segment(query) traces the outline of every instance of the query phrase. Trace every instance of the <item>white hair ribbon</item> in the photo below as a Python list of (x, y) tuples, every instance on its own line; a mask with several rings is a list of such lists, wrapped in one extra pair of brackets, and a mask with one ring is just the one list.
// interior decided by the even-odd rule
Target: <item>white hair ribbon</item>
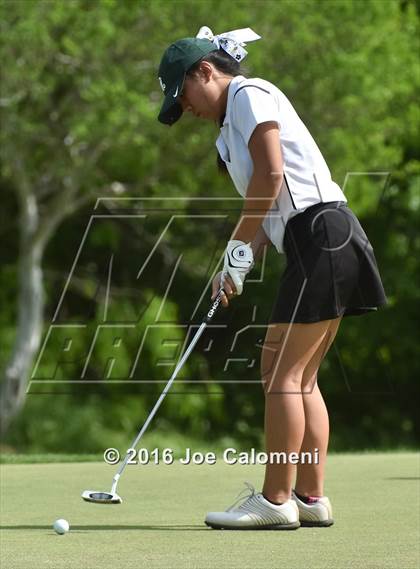
[(203, 25), (200, 29), (196, 37), (202, 39), (207, 39), (213, 42), (217, 48), (221, 48), (229, 54), (233, 58), (239, 62), (243, 60), (248, 53), (244, 48), (247, 42), (255, 41), (262, 38), (250, 28), (244, 28), (223, 33), (215, 36), (209, 27)]

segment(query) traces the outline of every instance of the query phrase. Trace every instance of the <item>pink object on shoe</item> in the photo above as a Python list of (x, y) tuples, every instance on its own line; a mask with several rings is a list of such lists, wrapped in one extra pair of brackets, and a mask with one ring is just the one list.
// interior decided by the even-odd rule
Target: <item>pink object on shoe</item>
[(313, 504), (319, 501), (319, 497), (317, 497), (309, 496), (307, 499), (307, 503), (309, 504)]

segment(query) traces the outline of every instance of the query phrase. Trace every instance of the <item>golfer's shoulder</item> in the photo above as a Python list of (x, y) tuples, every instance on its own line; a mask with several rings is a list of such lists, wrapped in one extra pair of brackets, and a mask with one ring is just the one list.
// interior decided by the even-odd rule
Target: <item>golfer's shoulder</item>
[(284, 93), (274, 84), (264, 79), (257, 77), (252, 77), (241, 81), (233, 95), (233, 113), (240, 116), (248, 112), (264, 109), (273, 113), (279, 113), (288, 109), (291, 105)]
[(295, 122), (298, 116), (293, 104), (285, 93), (276, 85), (266, 80), (257, 77), (255, 78), (248, 78), (240, 84), (235, 94), (234, 105), (234, 112), (238, 116), (244, 115), (248, 112), (258, 112), (265, 115), (269, 114), (276, 115), (278, 121), (284, 125), (288, 122)]
[(264, 79), (257, 77), (253, 77), (251, 78), (247, 78), (240, 82), (240, 84), (238, 85), (234, 94), (234, 100), (242, 100), (261, 97), (261, 95), (264, 99), (263, 94), (274, 96), (278, 96), (281, 92), (276, 85)]

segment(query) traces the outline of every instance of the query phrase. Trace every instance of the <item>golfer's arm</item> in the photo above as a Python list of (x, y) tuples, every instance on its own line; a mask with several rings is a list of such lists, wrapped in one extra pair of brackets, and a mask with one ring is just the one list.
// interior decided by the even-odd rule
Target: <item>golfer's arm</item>
[(277, 122), (266, 122), (258, 125), (251, 136), (248, 146), (253, 163), (253, 172), (248, 187), (246, 196), (240, 218), (231, 238), (248, 243), (254, 241), (267, 213), (271, 208), (280, 191), (283, 180), (283, 162)]
[(264, 250), (264, 246), (272, 243), (266, 234), (262, 226), (260, 226), (254, 239), (251, 243), (251, 247), (253, 251), (254, 260), (257, 261), (261, 256)]

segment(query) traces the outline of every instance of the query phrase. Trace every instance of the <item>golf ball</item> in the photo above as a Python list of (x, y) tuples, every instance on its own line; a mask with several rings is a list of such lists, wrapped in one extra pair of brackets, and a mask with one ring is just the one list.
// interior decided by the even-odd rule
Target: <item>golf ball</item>
[(54, 522), (53, 527), (54, 531), (58, 534), (62, 535), (68, 532), (70, 527), (68, 522), (64, 519), (58, 519)]

